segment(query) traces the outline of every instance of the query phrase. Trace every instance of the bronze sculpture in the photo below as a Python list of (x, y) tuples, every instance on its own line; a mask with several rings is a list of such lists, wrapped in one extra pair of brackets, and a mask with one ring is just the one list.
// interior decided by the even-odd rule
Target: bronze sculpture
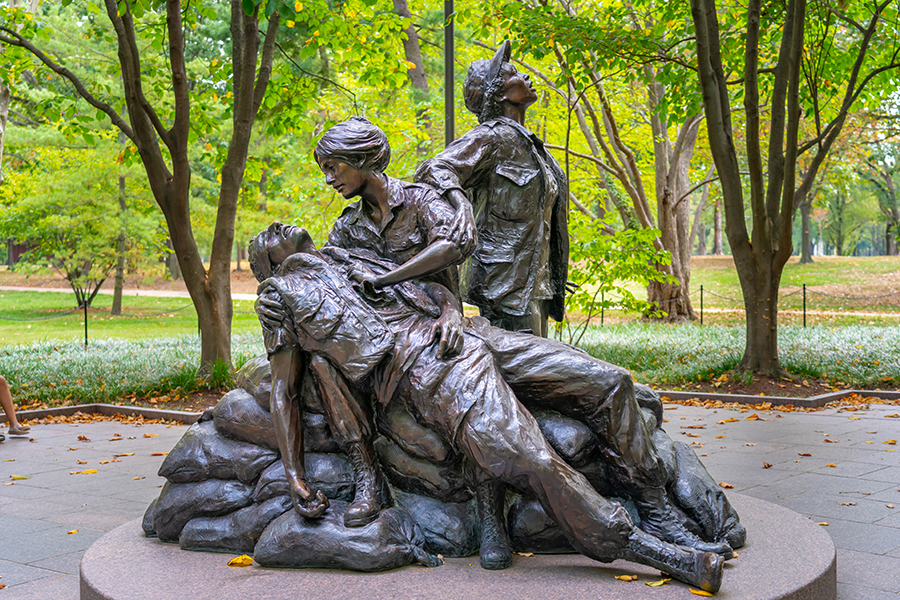
[[(237, 438), (279, 451), (280, 455), (244, 449), (255, 467), (238, 471), (192, 466), (197, 452), (180, 442), (160, 471), (171, 480), (147, 514), (144, 531), (189, 548), (255, 548), (258, 563), (275, 566), (340, 566), (364, 570), (390, 568), (411, 560), (435, 564), (418, 529), (432, 523), (411, 523), (409, 497), (396, 509), (383, 470), (408, 493), (453, 488), (449, 502), (465, 502), (464, 486), (477, 491), (483, 564), (486, 539), (501, 542), (497, 567), (510, 551), (500, 481), (535, 497), (574, 549), (603, 562), (624, 558), (654, 566), (712, 592), (721, 584), (723, 559), (743, 543), (745, 533), (736, 515), (691, 451), (673, 443), (661, 428), (662, 410), (658, 397), (646, 394), (639, 405), (629, 373), (566, 345), (529, 334), (505, 331), (480, 318), (463, 319), (458, 301), (456, 266), (470, 252), (474, 223), (464, 204), (453, 205), (428, 185), (404, 183), (384, 175), (391, 153), (382, 131), (358, 117), (333, 127), (318, 144), (315, 156), (328, 182), (346, 198), (360, 197), (338, 218), (326, 246), (317, 250), (305, 230), (274, 224), (251, 243), (251, 265), (261, 282), (258, 308), (271, 370), (271, 387), (244, 402), (246, 414), (229, 426), (220, 406), (209, 414), (194, 439)], [(548, 439), (547, 424), (531, 415), (540, 408), (583, 428), (583, 447), (603, 473), (589, 478), (562, 459)], [(312, 464), (304, 451), (331, 452), (340, 447), (352, 464), (351, 492), (309, 480), (309, 465), (330, 463), (319, 453)], [(437, 483), (395, 480), (398, 465), (383, 450), (399, 448), (437, 466)], [(371, 561), (359, 553), (358, 537), (377, 543), (399, 538), (401, 548), (389, 562)], [(202, 490), (227, 490), (227, 509), (218, 506), (199, 513), (184, 510)], [(330, 555), (291, 554), (290, 547), (317, 536)], [(315, 425), (303, 409), (318, 402), (327, 423)], [(257, 482), (249, 502), (244, 488), (208, 477)], [(239, 541), (218, 535), (223, 529), (244, 531)], [(464, 556), (473, 550), (463, 543), (450, 550)], [(425, 539), (431, 553), (441, 547)], [(533, 323), (536, 312), (521, 314)], [(634, 508), (633, 519), (622, 505)]]

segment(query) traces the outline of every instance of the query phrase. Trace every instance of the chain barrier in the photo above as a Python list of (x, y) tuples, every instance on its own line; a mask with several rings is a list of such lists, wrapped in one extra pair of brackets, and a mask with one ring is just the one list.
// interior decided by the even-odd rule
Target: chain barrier
[(176, 309), (154, 313), (146, 314), (123, 314), (115, 315), (110, 311), (104, 309), (91, 307), (92, 309), (115, 317), (134, 318), (151, 318), (157, 316), (176, 313), (193, 306), (193, 304), (189, 304)]
[(49, 320), (65, 316), (79, 310), (83, 310), (81, 306), (56, 314), (48, 316), (43, 317), (31, 318), (23, 318), (5, 317), (0, 314), (0, 320), (4, 320), (21, 322), (42, 321)]
[(807, 292), (812, 294), (839, 299), (852, 300), (858, 300), (877, 299), (889, 297), (894, 296), (900, 294), (900, 291), (894, 292), (892, 293), (874, 296), (864, 296), (860, 297), (848, 296), (839, 296), (822, 292), (818, 292), (807, 288)]

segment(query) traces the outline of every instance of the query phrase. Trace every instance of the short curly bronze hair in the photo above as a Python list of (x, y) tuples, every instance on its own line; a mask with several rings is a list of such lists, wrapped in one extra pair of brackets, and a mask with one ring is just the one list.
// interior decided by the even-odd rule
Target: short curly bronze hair
[(334, 158), (346, 163), (360, 171), (384, 173), (391, 160), (390, 147), (386, 136), (382, 130), (363, 117), (353, 117), (334, 126), (325, 133), (316, 145), (314, 156), (319, 166), (325, 158)]

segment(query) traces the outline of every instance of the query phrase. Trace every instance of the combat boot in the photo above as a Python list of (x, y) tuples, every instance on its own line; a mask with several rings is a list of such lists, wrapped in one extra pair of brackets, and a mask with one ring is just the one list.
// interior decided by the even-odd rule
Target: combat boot
[(375, 520), (383, 509), (389, 507), (392, 503), (389, 487), (383, 477), (370, 443), (359, 442), (350, 444), (347, 454), (354, 471), (356, 483), (354, 499), (344, 515), (344, 525), (349, 528), (361, 527)]
[(622, 558), (659, 569), (677, 579), (711, 593), (716, 593), (721, 587), (724, 563), (723, 557), (713, 552), (702, 552), (668, 543), (658, 539), (639, 529), (634, 529), (628, 540)]
[(661, 486), (642, 490), (639, 498), (635, 499), (639, 514), (641, 518), (640, 528), (651, 535), (664, 541), (681, 546), (686, 546), (702, 552), (710, 552), (721, 555), (727, 560), (733, 558), (733, 548), (724, 542), (707, 542), (691, 532), (680, 522), (673, 512), (665, 491)]
[(506, 524), (505, 502), (506, 486), (502, 481), (488, 481), (476, 485), (476, 496), (481, 529), (480, 563), (484, 569), (493, 570), (501, 570), (510, 567), (512, 563), (512, 552)]

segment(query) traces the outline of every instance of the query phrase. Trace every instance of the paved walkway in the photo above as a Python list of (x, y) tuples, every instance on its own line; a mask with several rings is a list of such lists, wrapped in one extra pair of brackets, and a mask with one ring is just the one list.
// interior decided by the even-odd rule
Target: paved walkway
[[(844, 600), (900, 600), (900, 446), (883, 442), (900, 439), (900, 419), (886, 416), (900, 412), (897, 406), (874, 406), (867, 412), (757, 413), (761, 420), (745, 420), (754, 413), (666, 405), (667, 429), (678, 440), (693, 442), (715, 480), (733, 485), (735, 491), (782, 505), (826, 525), (838, 549), (838, 597)], [(133, 426), (113, 421), (76, 425), (35, 425), (29, 438), (8, 438), (0, 447), (0, 481), (8, 483), (13, 475), (29, 477), (0, 487), (0, 578), (0, 599), (74, 600), (78, 598), (78, 565), (83, 552), (104, 533), (141, 515), (164, 481), (155, 475), (163, 457), (150, 454), (169, 450), (185, 431), (185, 427), (158, 425)], [(750, 543), (766, 544), (749, 532)], [(69, 474), (89, 469), (98, 469), (94, 474)], [(717, 424), (732, 417), (738, 421)], [(117, 432), (122, 439), (111, 442)]]

